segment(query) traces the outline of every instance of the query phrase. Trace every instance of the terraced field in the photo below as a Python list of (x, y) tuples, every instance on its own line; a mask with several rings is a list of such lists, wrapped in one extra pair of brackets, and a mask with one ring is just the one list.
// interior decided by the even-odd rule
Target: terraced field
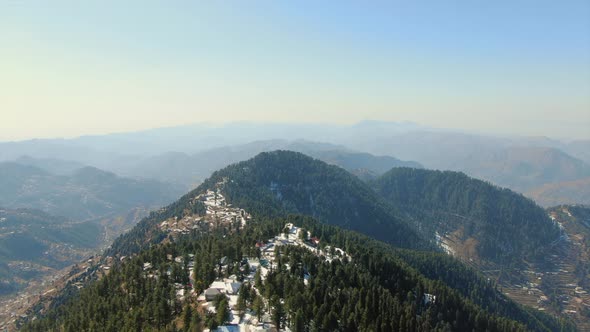
[(552, 314), (567, 317), (575, 322), (581, 331), (590, 331), (590, 222), (585, 215), (577, 210), (567, 206), (560, 206), (549, 210), (550, 217), (561, 226), (562, 235), (559, 241), (548, 245), (547, 251), (538, 261), (530, 262), (524, 262), (519, 266), (507, 267), (483, 260), (476, 256), (469, 246), (465, 246), (465, 241), (458, 241), (458, 234), (448, 234), (441, 237), (441, 246), (448, 252), (481, 272), (490, 279), (495, 281), (505, 294), (519, 303)]

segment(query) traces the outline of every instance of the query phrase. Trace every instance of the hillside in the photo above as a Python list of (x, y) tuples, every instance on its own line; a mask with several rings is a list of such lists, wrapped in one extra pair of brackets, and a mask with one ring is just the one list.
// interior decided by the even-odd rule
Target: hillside
[(224, 190), (229, 200), (257, 214), (277, 216), (293, 213), (309, 215), (322, 222), (339, 226), (364, 233), (375, 238), (401, 247), (412, 248), (430, 248), (428, 242), (423, 240), (412, 225), (396, 217), (393, 212), (382, 199), (377, 196), (366, 184), (339, 167), (332, 166), (299, 153), (287, 151), (274, 151), (262, 153), (247, 161), (235, 164), (214, 173), (210, 180), (217, 181), (224, 178), (230, 179)]
[(32, 208), (41, 210), (54, 215), (60, 215), (79, 220), (89, 219), (126, 212), (133, 208), (142, 207), (151, 208), (159, 206), (170, 201), (180, 193), (178, 188), (152, 180), (138, 180), (119, 177), (114, 174), (90, 167), (79, 168), (68, 175), (55, 175), (36, 167), (13, 162), (0, 163), (0, 206), (15, 208)]
[(473, 176), (490, 181), (498, 185), (508, 187), (523, 193), (532, 188), (545, 184), (576, 180), (590, 176), (590, 166), (582, 161), (571, 156), (558, 149), (542, 147), (510, 147), (498, 151), (471, 157), (462, 165), (461, 170)]
[(166, 208), (152, 213), (131, 231), (114, 242), (108, 254), (129, 254), (137, 251), (162, 238), (157, 227), (157, 221), (175, 216), (179, 218), (186, 214), (185, 208), (198, 193), (215, 186), (215, 184), (230, 179), (224, 186), (224, 193), (234, 204), (245, 208), (257, 216), (276, 217), (297, 213), (312, 216), (323, 222), (358, 231), (388, 243), (407, 248), (434, 249), (433, 244), (422, 239), (413, 225), (396, 217), (391, 208), (375, 194), (373, 190), (358, 178), (339, 167), (328, 164), (297, 152), (287, 151), (264, 152), (249, 160), (234, 164), (216, 172), (197, 188)]
[(29, 282), (49, 276), (53, 272), (75, 263), (86, 257), (102, 243), (103, 230), (99, 224), (90, 222), (79, 223), (60, 217), (52, 216), (38, 210), (24, 209), (0, 209), (0, 280), (0, 295), (5, 295), (27, 286)]
[(396, 168), (371, 183), (376, 191), (401, 213), (420, 224), (428, 236), (436, 236), (439, 242), (451, 239), (455, 242), (455, 248), (463, 247), (457, 254), (471, 260), (487, 259), (499, 262), (517, 262), (523, 259), (537, 257), (543, 253), (544, 246), (558, 239), (560, 234), (557, 226), (547, 215), (545, 211), (523, 196), (506, 189), (502, 189), (480, 180), (473, 179), (461, 173), (401, 168)]
[(53, 158), (34, 158), (29, 156), (23, 155), (13, 161), (19, 164), (31, 166), (41, 169), (49, 173), (60, 175), (69, 175), (73, 173), (77, 170), (81, 168), (85, 167), (85, 165), (78, 162), (59, 159)]
[[(199, 330), (226, 324), (250, 326), (255, 328), (288, 327), (293, 331), (373, 330), (378, 331), (415, 330), (463, 331), (467, 330), (526, 331), (573, 330), (572, 326), (541, 314), (529, 312), (500, 295), (493, 286), (468, 270), (461, 271), (463, 280), (470, 280), (459, 290), (452, 289), (436, 277), (428, 278), (410, 267), (392, 248), (365, 236), (317, 222), (307, 217), (291, 216), (286, 219), (252, 219), (238, 228), (216, 228), (206, 234), (197, 231), (178, 236), (172, 241), (141, 251), (137, 256), (123, 260), (106, 257), (101, 265), (88, 268), (77, 280), (95, 280), (100, 271), (106, 271), (105, 275), (78, 291), (74, 286), (69, 296), (59, 297), (42, 317), (22, 326), (22, 331), (93, 330)], [(213, 206), (239, 209), (232, 200), (218, 205), (217, 201), (225, 198), (218, 193), (207, 197), (217, 202)], [(445, 260), (423, 255), (419, 259), (445, 264)], [(447, 270), (445, 274), (458, 277), (459, 271)], [(320, 246), (311, 239), (321, 235)], [(174, 212), (166, 209), (162, 213), (169, 215)], [(262, 240), (265, 247), (257, 247)]]
[(590, 210), (582, 206), (559, 206), (545, 211), (526, 198), (509, 190), (499, 188), (479, 180), (472, 179), (461, 173), (398, 168), (391, 171), (373, 183), (377, 191), (384, 195), (400, 214), (419, 223), (427, 234), (433, 231), (439, 245), (449, 253), (496, 282), (505, 295), (520, 303), (542, 311), (573, 319), (581, 330), (590, 329), (590, 313), (587, 309), (590, 304), (590, 282), (589, 266), (590, 252), (588, 244), (590, 237)]

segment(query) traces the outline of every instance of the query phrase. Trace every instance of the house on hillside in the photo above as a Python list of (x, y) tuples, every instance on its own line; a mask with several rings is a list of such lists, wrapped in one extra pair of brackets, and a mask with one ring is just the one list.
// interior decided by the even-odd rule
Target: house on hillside
[(431, 294), (425, 293), (423, 297), (423, 301), (424, 305), (432, 304), (436, 303), (436, 296)]
[(217, 296), (221, 294), (221, 292), (219, 289), (215, 288), (207, 288), (204, 293), (206, 301), (213, 301)]
[(238, 294), (238, 292), (241, 286), (241, 283), (233, 281), (234, 282), (226, 282), (225, 286), (226, 294), (230, 295), (234, 295)]
[(320, 239), (316, 237), (312, 237), (310, 240), (312, 244), (316, 246), (319, 245), (320, 241)]

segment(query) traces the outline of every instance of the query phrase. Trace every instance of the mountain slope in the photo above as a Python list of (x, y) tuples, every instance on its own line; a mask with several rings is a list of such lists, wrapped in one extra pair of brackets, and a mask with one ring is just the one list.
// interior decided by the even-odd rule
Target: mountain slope
[(401, 168), (395, 168), (372, 183), (376, 191), (398, 210), (417, 222), (431, 234), (436, 233), (440, 236), (451, 236), (467, 248), (468, 252), (462, 252), (471, 259), (483, 258), (498, 261), (518, 261), (522, 259), (535, 257), (542, 253), (544, 246), (558, 239), (560, 234), (557, 225), (549, 219), (545, 211), (526, 198), (507, 189), (502, 189), (485, 182), (471, 178), (461, 173)]
[(530, 189), (544, 184), (576, 180), (590, 176), (590, 166), (582, 161), (571, 156), (558, 149), (542, 147), (509, 147), (496, 152), (483, 153), (478, 156), (473, 156), (467, 159), (461, 167), (461, 171), (479, 178), (487, 180), (501, 186), (506, 186), (523, 193)]
[[(467, 330), (526, 331), (573, 330), (572, 326), (543, 315), (530, 313), (499, 294), (490, 283), (468, 273), (463, 276), (472, 281), (463, 287), (485, 301), (486, 307), (473, 302), (471, 298), (437, 280), (425, 277), (409, 266), (388, 246), (362, 235), (317, 222), (307, 217), (291, 216), (286, 220), (254, 220), (239, 232), (186, 235), (173, 242), (153, 247), (124, 262), (113, 260), (110, 271), (106, 276), (68, 297), (63, 298), (40, 319), (32, 320), (22, 327), (22, 331), (93, 330), (164, 330), (213, 328), (230, 320), (234, 321), (241, 310), (247, 314), (246, 321), (256, 321), (255, 315), (276, 326), (289, 327), (293, 331), (319, 330), (324, 331), (350, 330), (395, 331), (416, 330), (463, 331)], [(276, 249), (276, 265), (269, 269), (257, 263), (255, 270), (244, 264), (243, 254), (254, 249), (260, 238), (269, 238), (281, 233), (283, 221), (303, 228), (312, 235), (321, 234), (324, 245), (341, 247), (352, 259), (338, 257), (327, 260), (325, 255), (291, 245), (283, 245)], [(197, 297), (210, 283), (228, 278), (244, 282), (237, 295), (229, 295), (231, 304), (223, 311), (231, 311), (231, 316), (211, 314), (199, 309), (206, 305), (220, 308), (219, 303), (225, 301), (222, 297), (207, 303)], [(83, 274), (88, 278), (98, 270), (98, 266)], [(195, 288), (185, 286), (187, 280), (194, 283)], [(229, 277), (230, 271), (237, 271), (235, 277)], [(194, 266), (192, 275), (186, 266)], [(249, 262), (259, 262), (254, 258), (249, 258)]]
[(407, 248), (434, 249), (433, 244), (423, 239), (413, 225), (396, 217), (391, 208), (375, 194), (373, 190), (358, 178), (339, 167), (328, 164), (297, 152), (287, 151), (262, 152), (252, 159), (234, 164), (216, 172), (197, 188), (166, 208), (152, 213), (138, 224), (133, 230), (115, 241), (108, 252), (109, 255), (121, 254), (128, 255), (164, 238), (157, 226), (159, 222), (171, 217), (181, 218), (186, 215), (186, 208), (198, 194), (210, 188), (214, 188), (217, 183), (224, 182), (224, 195), (235, 205), (245, 208), (254, 215), (274, 218), (295, 213), (312, 216), (323, 222), (358, 231), (395, 245)]
[(362, 232), (375, 238), (401, 247), (412, 248), (430, 248), (429, 244), (420, 237), (412, 225), (396, 217), (391, 209), (364, 183), (341, 168), (332, 166), (299, 153), (287, 151), (274, 151), (262, 153), (247, 161), (235, 164), (215, 173), (212, 177), (214, 181), (224, 178), (230, 179), (224, 189), (228, 199), (256, 214), (270, 211), (270, 215), (283, 215), (287, 213), (297, 213), (311, 216), (323, 222)]
[(154, 207), (172, 200), (179, 192), (175, 187), (151, 180), (136, 180), (119, 177), (111, 173), (90, 167), (86, 167), (76, 170), (70, 175), (55, 175), (35, 167), (12, 162), (0, 163), (0, 206), (31, 208), (39, 209), (54, 215), (61, 215), (77, 219), (95, 218), (110, 214), (125, 212), (132, 208), (141, 206), (146, 207)]
[(67, 175), (71, 174), (77, 170), (86, 166), (83, 164), (78, 162), (59, 159), (53, 158), (35, 158), (28, 156), (24, 155), (14, 160), (15, 163), (36, 167), (50, 173), (58, 175)]
[(9, 293), (25, 285), (36, 278), (41, 278), (49, 273), (49, 271), (58, 270), (79, 261), (88, 255), (102, 243), (103, 232), (99, 224), (90, 222), (77, 223), (62, 217), (56, 217), (37, 210), (25, 209), (0, 209), (0, 280), (0, 296)]
[[(587, 308), (590, 304), (589, 262), (590, 252), (587, 240), (590, 236), (589, 209), (579, 206), (559, 206), (545, 211), (531, 201), (518, 194), (469, 177), (461, 173), (398, 168), (392, 170), (372, 183), (378, 192), (388, 199), (400, 214), (419, 223), (426, 235), (434, 233), (440, 245), (448, 252), (474, 268), (491, 280), (496, 281), (506, 295), (518, 302), (549, 313), (574, 320), (580, 330), (590, 329), (590, 321)], [(413, 266), (421, 267), (421, 272), (427, 275), (433, 267), (432, 262), (426, 263), (410, 257)], [(458, 287), (465, 281), (456, 284), (456, 279), (450, 278), (451, 285)], [(444, 276), (444, 267), (436, 270), (439, 277)]]

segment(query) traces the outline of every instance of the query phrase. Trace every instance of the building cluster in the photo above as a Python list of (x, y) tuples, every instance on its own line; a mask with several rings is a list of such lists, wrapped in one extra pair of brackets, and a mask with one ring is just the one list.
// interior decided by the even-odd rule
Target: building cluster
[(200, 194), (194, 198), (194, 202), (201, 202), (205, 205), (206, 210), (204, 215), (187, 215), (180, 218), (177, 216), (163, 221), (160, 225), (160, 229), (166, 232), (176, 235), (188, 234), (193, 230), (197, 230), (204, 231), (216, 229), (220, 227), (226, 227), (231, 229), (233, 227), (244, 227), (252, 217), (243, 209), (237, 208), (226, 202), (225, 198), (221, 193), (218, 187), (214, 190), (208, 190), (204, 193)]
[[(272, 327), (270, 315), (268, 313), (262, 316), (259, 322), (255, 313), (249, 310), (240, 318), (237, 307), (239, 292), (242, 283), (248, 283), (253, 286), (253, 289), (261, 295), (255, 287), (255, 278), (257, 271), (260, 271), (260, 276), (263, 282), (271, 270), (277, 267), (276, 252), (280, 246), (298, 246), (306, 249), (329, 262), (336, 259), (343, 259), (352, 260), (351, 256), (340, 248), (327, 246), (320, 247), (320, 240), (307, 231), (288, 223), (282, 233), (264, 242), (260, 242), (255, 245), (260, 251), (260, 258), (245, 257), (240, 264), (249, 268), (241, 282), (236, 275), (214, 281), (203, 293), (198, 296), (197, 300), (204, 310), (215, 313), (214, 300), (220, 294), (227, 296), (230, 309), (230, 318), (227, 324), (219, 327), (217, 331), (264, 331), (277, 330)], [(306, 285), (311, 277), (309, 273), (305, 272), (303, 278)], [(220, 261), (220, 265), (224, 265), (223, 257)]]

